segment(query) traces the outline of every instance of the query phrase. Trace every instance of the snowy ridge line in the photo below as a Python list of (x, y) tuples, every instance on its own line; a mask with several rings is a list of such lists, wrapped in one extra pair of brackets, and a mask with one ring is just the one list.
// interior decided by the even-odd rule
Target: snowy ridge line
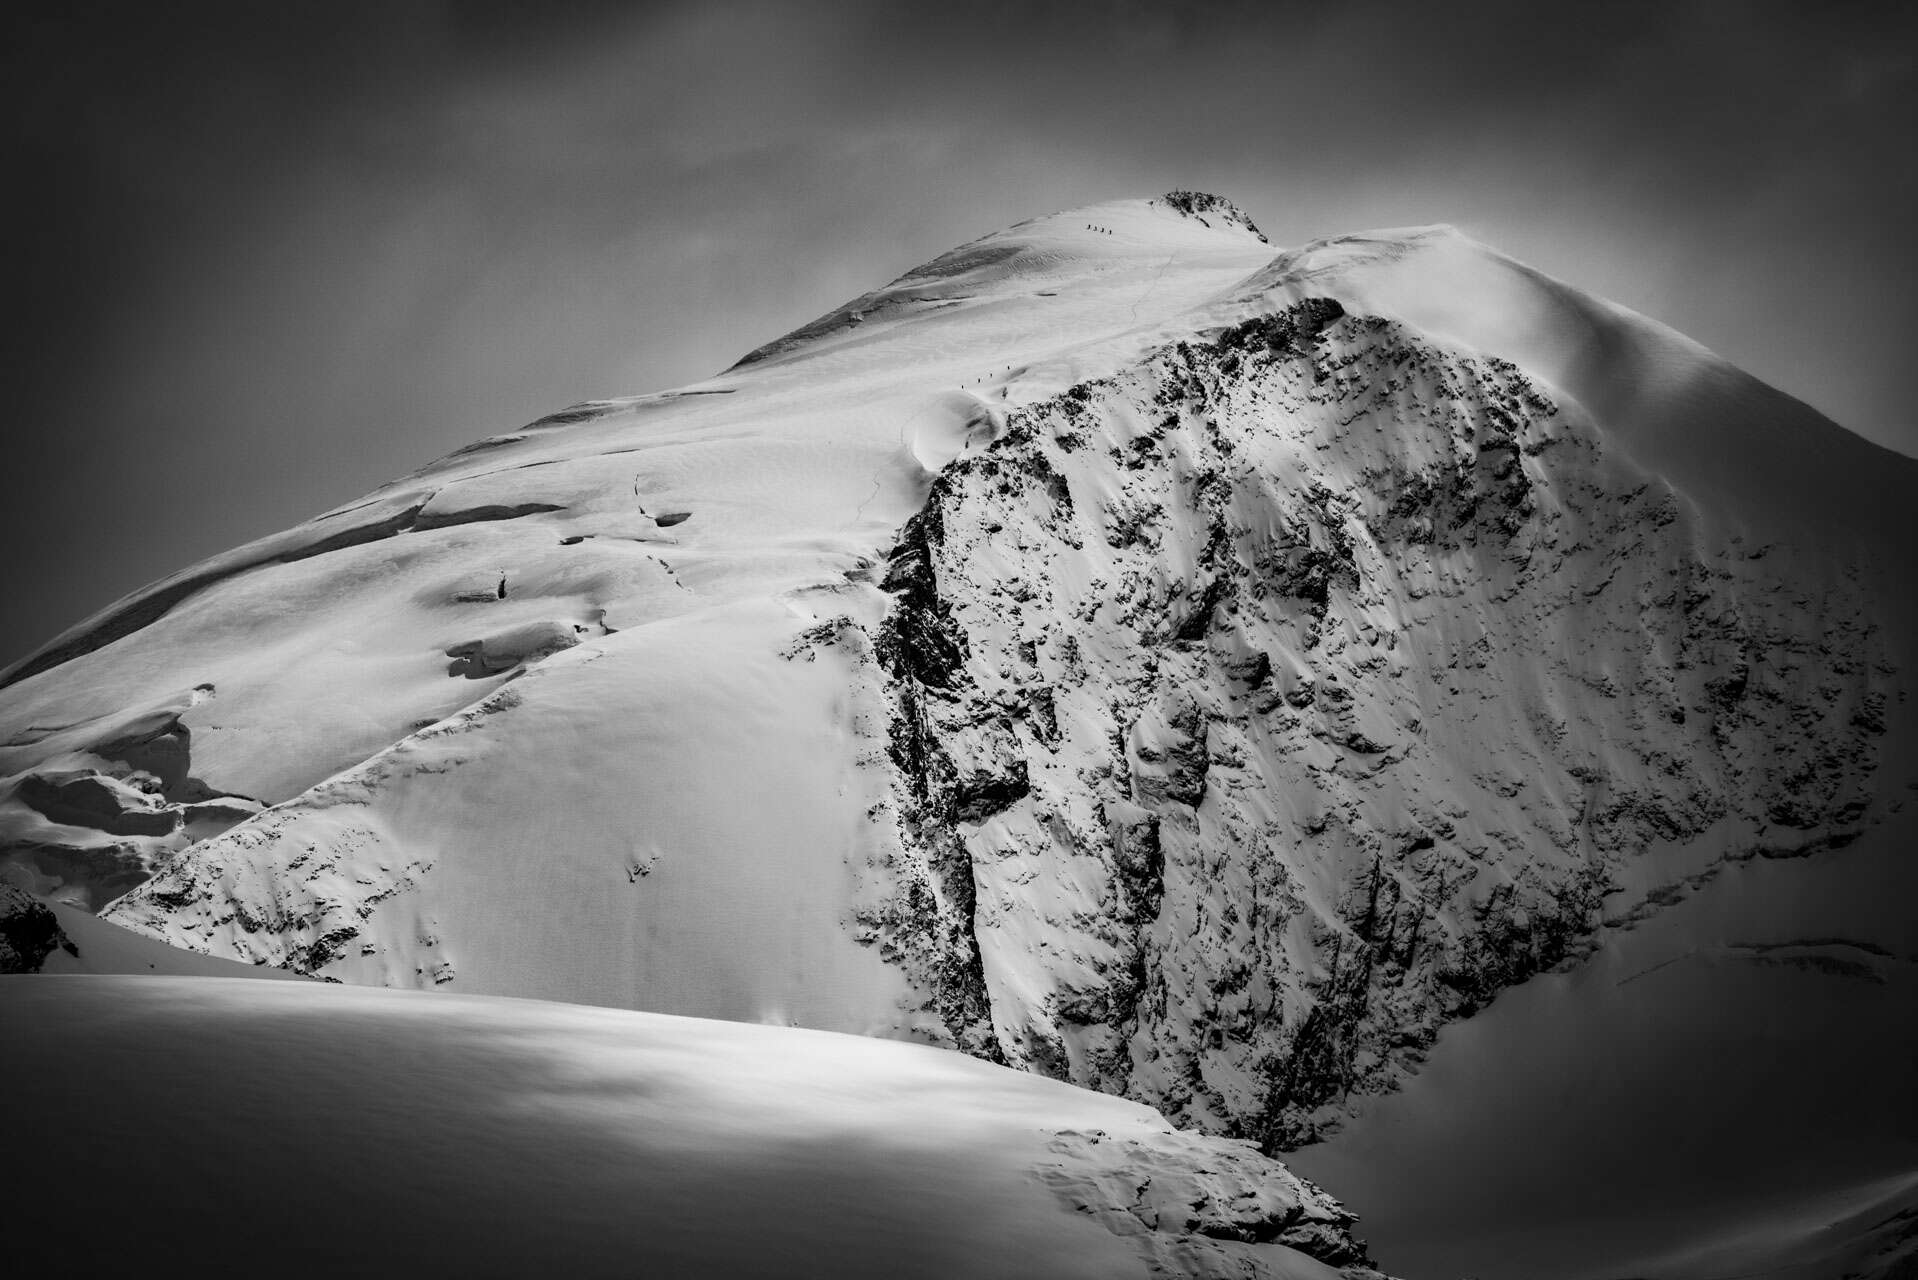
[(533, 502), (505, 506), (491, 505), (450, 512), (426, 513), (438, 491), (428, 490), (423, 496), (409, 495), (403, 508), (382, 518), (329, 533), (312, 541), (302, 541), (325, 516), (286, 534), (274, 535), (216, 559), (202, 568), (142, 589), (110, 606), (0, 674), (0, 688), (48, 671), (145, 628), (187, 599), (224, 580), (267, 565), (286, 564), (404, 534), (480, 522), (509, 520), (562, 510), (557, 504)]

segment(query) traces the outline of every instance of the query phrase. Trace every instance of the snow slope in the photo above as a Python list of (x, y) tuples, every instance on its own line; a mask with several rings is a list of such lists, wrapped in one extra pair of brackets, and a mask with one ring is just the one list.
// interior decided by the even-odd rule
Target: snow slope
[[(79, 626), (11, 673), (0, 766), (14, 775), (6, 832), (42, 891), (100, 906), (199, 834), (191, 799), (211, 792), (227, 805), (294, 802), (173, 864), (176, 873), (223, 883), (159, 931), (198, 948), (374, 981), (427, 983), (869, 1030), (911, 1020), (899, 975), (847, 935), (860, 870), (886, 855), (887, 834), (864, 818), (888, 784), (863, 762), (881, 731), (843, 671), (780, 657), (823, 612), (886, 607), (869, 571), (939, 465), (992, 420), (981, 395), (959, 385), (1014, 360), (1083, 347), (1125, 321), (1147, 327), (1240, 278), (1266, 254), (1257, 237), (1144, 205), (1112, 209), (1113, 236), (1085, 232), (1077, 214), (1045, 219), (949, 256), (892, 286), (844, 336), (681, 392), (581, 408), (473, 447), (350, 507), (192, 570)], [(97, 826), (58, 823), (19, 789), (22, 776), (129, 772), (150, 776)], [(299, 843), (294, 827), (325, 832), (290, 878), (286, 861), (225, 853)], [(114, 831), (153, 810), (159, 835)], [(742, 772), (764, 803), (736, 803)], [(115, 915), (134, 924), (155, 898)]]
[(402, 1274), (762, 1277), (1115, 1277), (1160, 1274), (1331, 1280), (1340, 1273), (1277, 1241), (1305, 1238), (1324, 1253), (1345, 1225), (1335, 1205), (1244, 1145), (1174, 1133), (1148, 1109), (918, 1045), (535, 1002), (223, 978), (0, 977), (0, 1023), (8, 1029), (0, 1092), (33, 1104), (10, 1109), (6, 1136), (18, 1177), (8, 1187), (7, 1259), (55, 1275), (101, 1275), (166, 1261), (218, 1272), (265, 1266), (287, 1276)]
[(1911, 808), (1836, 857), (1754, 861), (1736, 866), (1680, 904), (1608, 939), (1586, 965), (1532, 981), (1441, 1033), (1429, 1059), (1398, 1093), (1376, 1100), (1331, 1141), (1288, 1154), (1287, 1162), (1338, 1193), (1363, 1218), (1375, 1256), (1396, 1273), (1415, 1277), (1478, 1276), (1485, 1280), (1612, 1280), (1629, 1275), (1694, 1280), (1753, 1274), (1790, 1280), (1910, 1274), (1918, 1249), (1918, 1018), (1918, 918), (1911, 910), (1911, 854), (1918, 816)]
[[(1442, 227), (1380, 232), (1279, 251), (1220, 203), (1125, 200), (1034, 220), (961, 247), (686, 389), (584, 404), (470, 446), (337, 511), (179, 574), (78, 625), (0, 678), (0, 838), (14, 879), (176, 947), (353, 982), (526, 996), (927, 1040), (1148, 1103), (1182, 1125), (1335, 1155), (1426, 1057), (1512, 1018), (1511, 1044), (1556, 1024), (1505, 989), (1645, 1038), (1666, 1018), (1724, 1017), (1751, 1033), (1768, 1007), (1818, 1001), (1803, 968), (1752, 960), (1731, 983), (1633, 981), (1623, 1023), (1579, 1001), (1642, 936), (1714, 957), (1774, 945), (1834, 974), (1820, 917), (1918, 890), (1900, 814), (1918, 774), (1912, 563), (1918, 464), (1867, 444), (1654, 322), (1569, 288)], [(1898, 1159), (1844, 1160), (1837, 1142), (1806, 1196), (1897, 1195)], [(1766, 914), (1680, 913), (1790, 868), (1807, 868), (1799, 895)], [(1334, 1164), (1388, 1221), (1426, 1191)], [(1469, 1114), (1512, 1091), (1480, 1068), (1443, 1105)], [(1860, 1107), (1894, 1108), (1896, 1073), (1860, 1078)], [(1620, 1101), (1590, 1120), (1655, 1138)], [(1626, 1054), (1641, 1090), (1663, 1060)], [(1620, 1259), (1678, 1244), (1625, 1239)]]

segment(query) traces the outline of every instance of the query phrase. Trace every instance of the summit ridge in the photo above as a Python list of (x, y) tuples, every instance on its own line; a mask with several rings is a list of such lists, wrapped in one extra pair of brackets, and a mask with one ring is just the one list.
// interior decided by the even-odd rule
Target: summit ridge
[[(1139, 1103), (1251, 1162), (1322, 1149), (1421, 1081), (1420, 1066), (1542, 988), (1662, 1011), (1736, 985), (1738, 1009), (1809, 1009), (1804, 973), (1912, 993), (1911, 938), (1872, 905), (1907, 895), (1918, 748), (1918, 615), (1908, 586), (1918, 465), (1871, 446), (1660, 324), (1548, 277), (1442, 225), (1337, 237), (1279, 250), (1228, 200), (1179, 191), (1037, 217), (957, 247), (758, 349), (716, 377), (666, 392), (592, 400), (479, 441), (342, 507), (155, 583), (59, 636), (0, 680), (0, 870), (28, 893), (183, 950), (353, 984), (523, 997), (927, 1042)], [(1215, 1229), (1359, 1266), (1348, 1217), (1304, 1183)], [(1051, 1180), (1125, 1236), (1158, 1230), (1111, 1200), (1130, 1166), (1085, 1136), (1060, 1137), (1074, 1170)], [(1615, 952), (1669, 934), (1686, 986), (1578, 984)], [(1814, 902), (1858, 924), (1842, 956), (1806, 924)], [(1197, 1178), (1217, 1153), (1149, 1152)], [(1839, 1090), (1839, 1067), (1811, 1060), (1808, 1079)]]

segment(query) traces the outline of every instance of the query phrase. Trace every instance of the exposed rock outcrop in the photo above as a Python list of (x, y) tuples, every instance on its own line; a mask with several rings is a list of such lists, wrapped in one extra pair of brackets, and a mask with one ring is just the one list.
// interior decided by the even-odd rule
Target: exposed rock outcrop
[(1164, 200), (1171, 207), (1189, 216), (1205, 221), (1210, 218), (1216, 218), (1224, 224), (1241, 226), (1256, 235), (1261, 242), (1267, 239), (1253, 223), (1250, 217), (1229, 200), (1212, 194), (1185, 190), (1174, 190), (1165, 195)]
[(1356, 1218), (1322, 1190), (1245, 1144), (1188, 1133), (1163, 1135), (1151, 1141), (1113, 1137), (1101, 1131), (1069, 1130), (1058, 1133), (1050, 1145), (1059, 1160), (1040, 1169), (1039, 1178), (1076, 1211), (1092, 1216), (1114, 1234), (1131, 1238), (1155, 1265), (1155, 1273), (1189, 1278), (1245, 1274), (1235, 1244), (1281, 1243), (1333, 1266), (1353, 1268), (1349, 1275), (1369, 1275), (1365, 1245), (1352, 1234)]
[(39, 971), (47, 956), (57, 947), (77, 956), (77, 948), (64, 932), (51, 908), (12, 885), (0, 880), (0, 974), (34, 973)]
[[(1446, 1020), (1471, 1013), (1505, 987), (1583, 954), (1621, 869), (1649, 858), (1663, 900), (1732, 858), (1789, 855), (1840, 841), (1866, 819), (1881, 711), (1894, 686), (1869, 608), (1840, 565), (1741, 542), (1606, 450), (1583, 414), (1557, 405), (1512, 365), (1434, 347), (1397, 324), (1313, 298), (1012, 415), (1003, 436), (947, 466), (903, 537), (887, 581), (897, 603), (879, 643), (899, 706), (892, 746), (905, 793), (904, 843), (937, 871), (936, 909), (895, 920), (890, 943), (901, 954), (946, 948), (968, 994), (964, 1044), (1012, 1063), (1149, 1102), (1182, 1121), (1287, 1149), (1334, 1125), (1348, 1096), (1391, 1088)], [(984, 987), (992, 1038), (974, 1029)]]

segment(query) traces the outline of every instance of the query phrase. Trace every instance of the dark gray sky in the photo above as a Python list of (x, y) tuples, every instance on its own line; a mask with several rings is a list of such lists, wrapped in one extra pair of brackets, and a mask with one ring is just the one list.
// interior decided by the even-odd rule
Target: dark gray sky
[(950, 247), (1016, 220), (1096, 200), (1192, 187), (1233, 197), (1279, 245), (1372, 227), (1448, 220), (1534, 265), (1668, 322), (1874, 440), (1918, 454), (1918, 429), (1902, 377), (1914, 347), (1914, 16), (1910, 4), (1649, 4), (1105, 3), (373, 4), (54, 6), (3, 20), (11, 422), (0, 483), (6, 571), (0, 665), (122, 593), (204, 555), (295, 522), (464, 443), (580, 399), (653, 390), (713, 374), (750, 348)]

